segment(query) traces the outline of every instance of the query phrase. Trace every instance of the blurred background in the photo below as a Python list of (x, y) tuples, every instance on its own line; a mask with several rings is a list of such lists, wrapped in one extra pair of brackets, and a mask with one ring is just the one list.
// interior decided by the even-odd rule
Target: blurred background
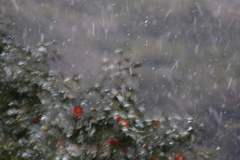
[(58, 49), (63, 57), (62, 61), (52, 66), (67, 76), (75, 74), (82, 74), (89, 83), (95, 83), (99, 77), (102, 59), (119, 48), (131, 51), (135, 61), (143, 62), (143, 67), (137, 70), (140, 74), (139, 105), (145, 107), (149, 115), (159, 115), (165, 113), (169, 114), (190, 115), (194, 117), (196, 121), (205, 124), (204, 131), (201, 136), (200, 143), (214, 150), (221, 148), (222, 159), (237, 160), (240, 156), (240, 52), (240, 0), (234, 0), (107, 0), (33, 0), (29, 1), (21, 0), (1, 0), (0, 11), (0, 30), (7, 35), (16, 37), (14, 42), (30, 49), (34, 49), (38, 43), (56, 40), (58, 44)]

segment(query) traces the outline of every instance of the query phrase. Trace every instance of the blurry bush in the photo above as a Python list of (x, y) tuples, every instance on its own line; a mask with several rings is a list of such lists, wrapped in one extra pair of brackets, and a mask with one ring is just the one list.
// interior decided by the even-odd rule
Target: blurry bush
[(189, 117), (184, 119), (178, 115), (171, 116), (161, 115), (151, 118), (146, 117), (144, 108), (138, 105), (135, 94), (137, 91), (141, 92), (138, 83), (138, 74), (134, 73), (134, 69), (142, 65), (138, 62), (134, 62), (132, 58), (132, 54), (130, 50), (118, 50), (104, 59), (102, 68), (103, 72), (102, 81), (98, 82), (95, 86), (88, 88), (82, 85), (81, 75), (77, 75), (70, 77), (65, 77), (59, 73), (55, 72), (50, 65), (53, 62), (62, 59), (57, 52), (52, 52), (50, 48), (54, 43), (39, 44), (35, 51), (31, 51), (12, 44), (10, 39), (1, 37), (0, 50), (0, 142), (0, 159), (80, 159), (165, 159), (182, 160), (187, 157), (191, 159), (201, 158), (205, 160), (208, 156), (202, 153), (199, 149), (195, 150), (196, 146), (192, 142), (197, 141), (196, 134), (201, 127), (193, 123), (193, 118)]

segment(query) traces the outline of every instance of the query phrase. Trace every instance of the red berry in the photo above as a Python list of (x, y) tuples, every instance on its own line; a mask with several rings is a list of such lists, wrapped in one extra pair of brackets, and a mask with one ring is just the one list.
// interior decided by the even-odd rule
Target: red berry
[(176, 159), (179, 160), (183, 160), (185, 159), (181, 156), (180, 156)]
[(35, 116), (31, 118), (31, 123), (37, 123), (39, 120), (41, 116)]
[(31, 122), (33, 123), (37, 123), (38, 119), (36, 117), (32, 117), (34, 118), (31, 118)]
[(119, 140), (115, 138), (112, 140), (112, 144), (116, 146), (120, 145), (119, 144)]
[(160, 125), (160, 121), (157, 121), (153, 120), (152, 123), (154, 125)]
[(125, 146), (124, 149), (126, 151), (127, 151), (131, 148), (129, 146)]
[(147, 150), (149, 149), (149, 144), (145, 143), (147, 144), (144, 144), (143, 148)]
[(109, 143), (112, 145), (117, 146), (119, 145), (119, 140), (115, 138), (111, 139), (112, 138), (108, 138), (107, 141)]
[(83, 111), (83, 108), (79, 106), (75, 106), (72, 110), (72, 114), (76, 116), (81, 116)]
[(122, 119), (120, 122), (121, 126), (128, 126), (129, 124), (127, 120), (126, 119)]
[(118, 122), (122, 120), (121, 116), (117, 115), (116, 115), (114, 119), (114, 120)]
[(184, 159), (180, 154), (176, 152), (176, 153), (173, 154), (173, 156), (175, 159), (176, 160), (184, 160)]

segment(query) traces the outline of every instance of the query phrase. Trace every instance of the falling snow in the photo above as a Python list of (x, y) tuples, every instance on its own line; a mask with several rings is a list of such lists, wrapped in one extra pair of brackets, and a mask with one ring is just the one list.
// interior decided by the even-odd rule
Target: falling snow
[[(52, 60), (46, 61), (46, 65), (50, 65), (52, 70), (56, 70), (66, 77), (62, 82), (66, 84), (74, 79), (73, 75), (80, 74), (85, 83), (85, 87), (95, 83), (103, 76), (99, 70), (110, 71), (115, 69), (121, 65), (117, 62), (108, 64), (113, 52), (118, 48), (120, 48), (117, 52), (121, 54), (131, 54), (131, 57), (125, 55), (127, 61), (137, 61), (142, 62), (143, 66), (140, 70), (136, 68), (140, 74), (138, 85), (133, 81), (127, 80), (127, 84), (131, 84), (132, 89), (143, 88), (138, 95), (139, 99), (138, 106), (145, 110), (148, 116), (176, 113), (184, 116), (188, 115), (196, 116), (196, 122), (203, 122), (205, 126), (201, 143), (213, 144), (214, 150), (225, 151), (221, 158), (233, 159), (240, 156), (239, 141), (240, 128), (239, 119), (240, 85), (239, 81), (240, 75), (239, 33), (240, 23), (240, 2), (232, 0), (227, 1), (217, 0), (196, 1), (188, 0), (183, 1), (167, 0), (158, 1), (154, 0), (115, 0), (111, 1), (57, 0), (41, 1), (35, 0), (30, 1), (3, 0), (0, 9), (0, 34), (4, 33), (8, 36), (15, 36), (14, 42), (31, 51), (37, 47), (38, 49), (35, 53), (36, 59), (47, 53), (47, 46), (37, 44), (55, 40), (58, 44), (56, 48), (62, 58), (57, 61)], [(28, 57), (21, 61), (17, 61), (19, 57), (8, 59), (15, 67), (3, 66), (2, 70), (5, 78), (18, 76), (23, 74), (21, 68), (28, 64)], [(43, 83), (42, 87), (50, 92), (53, 79), (49, 78), (49, 83)], [(123, 66), (123, 73), (126, 69), (133, 75), (134, 66)], [(10, 108), (7, 113), (13, 116), (20, 111)], [(115, 93), (118, 101), (123, 102), (124, 98), (121, 93)], [(46, 121), (51, 114), (55, 116), (55, 112), (41, 117), (41, 121)], [(90, 136), (94, 134), (95, 128), (88, 130)], [(76, 150), (77, 146), (69, 146), (69, 151)], [(70, 95), (63, 90), (60, 92), (66, 97)], [(1, 53), (0, 58), (6, 58), (7, 54)], [(21, 156), (28, 157), (30, 153), (26, 152)], [(108, 106), (104, 106), (106, 111), (112, 110)], [(42, 104), (50, 103), (43, 98)], [(102, 58), (106, 64), (101, 68)], [(36, 77), (33, 81), (38, 81), (37, 70)], [(85, 104), (82, 97), (78, 100)], [(67, 128), (68, 124), (64, 124), (63, 128)], [(69, 159), (67, 155), (61, 159)], [(122, 105), (127, 108), (129, 103)], [(68, 137), (73, 133), (68, 131)], [(125, 49), (130, 51), (123, 53)], [(11, 102), (13, 106), (18, 104)], [(20, 121), (25, 120), (18, 117)], [(45, 126), (42, 130), (49, 128)], [(10, 118), (9, 123), (13, 123)], [(55, 122), (60, 121), (56, 118)], [(45, 69), (44, 65), (40, 67)], [(143, 125), (137, 122), (139, 126)]]

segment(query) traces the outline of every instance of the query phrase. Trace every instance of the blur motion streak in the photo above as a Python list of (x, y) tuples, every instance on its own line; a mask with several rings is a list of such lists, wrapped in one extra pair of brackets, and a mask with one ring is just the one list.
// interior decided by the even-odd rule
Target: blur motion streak
[[(239, 64), (240, 58), (239, 49), (240, 37), (239, 33), (240, 25), (240, 2), (236, 0), (184, 0), (180, 1), (170, 0), (150, 0), (146, 1), (130, 0), (95, 1), (91, 0), (51, 0), (45, 1), (33, 0), (29, 1), (21, 0), (1, 0), (0, 13), (0, 30), (9, 35), (16, 37), (16, 41), (25, 47), (34, 48), (38, 42), (47, 41), (55, 39), (59, 43), (58, 48), (65, 60), (52, 66), (67, 75), (71, 75), (75, 73), (81, 73), (91, 84), (96, 79), (89, 76), (99, 77), (98, 73), (102, 58), (117, 48), (130, 48), (133, 52), (134, 58), (144, 62), (144, 68), (138, 70), (142, 74), (141, 85), (144, 90), (140, 96), (139, 104), (146, 108), (151, 106), (148, 111), (157, 114), (173, 112), (182, 115), (187, 114), (194, 115), (196, 120), (206, 122), (202, 142), (217, 149), (219, 144), (226, 155), (226, 159), (235, 159), (240, 156), (240, 129), (239, 119), (240, 115), (239, 102), (240, 73)], [(38, 120), (33, 119), (33, 123)]]

